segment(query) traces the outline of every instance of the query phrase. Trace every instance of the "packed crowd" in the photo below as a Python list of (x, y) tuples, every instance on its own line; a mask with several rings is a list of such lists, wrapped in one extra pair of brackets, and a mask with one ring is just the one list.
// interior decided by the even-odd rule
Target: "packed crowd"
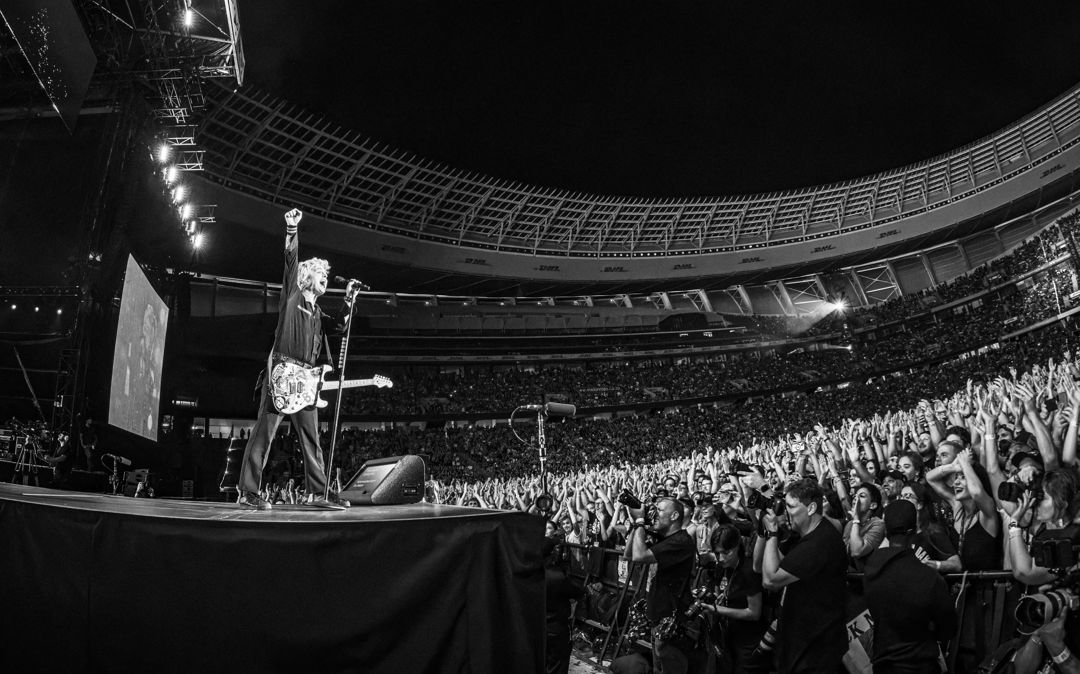
[[(1080, 367), (1066, 347), (1071, 334), (1059, 327), (985, 355), (944, 364), (859, 387), (792, 398), (771, 398), (732, 409), (690, 409), (652, 418), (553, 424), (548, 436), (554, 470), (549, 483), (551, 534), (574, 543), (626, 550), (640, 515), (626, 494), (645, 502), (664, 496), (680, 500), (684, 527), (700, 554), (720, 556), (734, 545), (713, 549), (715, 531), (733, 524), (743, 539), (753, 540), (743, 552), (759, 571), (769, 526), (783, 531), (782, 517), (770, 514), (771, 503), (807, 480), (821, 496), (802, 498), (804, 508), (818, 498), (818, 513), (844, 544), (846, 569), (870, 572), (871, 558), (900, 520), (888, 521), (891, 504), (909, 501), (914, 523), (908, 539), (919, 562), (936, 573), (1009, 569), (1020, 582), (1035, 586), (1058, 581), (1065, 567), (1077, 561), (1071, 557), (1046, 561), (1051, 554), (1071, 555), (1080, 543), (1080, 494), (1076, 433), (1080, 423)], [(509, 467), (503, 476), (479, 480), (447, 479), (434, 470), (433, 499), (439, 502), (536, 512), (544, 507), (535, 461), (526, 460), (527, 451), (500, 452), (495, 442), (486, 446), (492, 466)], [(1041, 637), (1020, 643), (1016, 671), (1032, 671), (1049, 657), (1070, 658), (1066, 643), (1080, 647), (1080, 631), (1063, 633), (1059, 613), (1032, 627)], [(955, 671), (972, 671), (986, 656), (985, 645), (963, 636)], [(759, 609), (754, 619), (755, 645), (769, 627)], [(1040, 546), (1043, 540), (1071, 540), (1056, 552)], [(501, 431), (476, 429), (471, 439), (499, 437)], [(741, 652), (748, 667), (754, 658), (751, 649)]]
[(850, 350), (814, 346), (785, 353), (752, 351), (710, 357), (625, 361), (596, 361), (580, 364), (522, 369), (513, 368), (469, 367), (445, 374), (430, 368), (395, 374), (397, 386), (379, 390), (353, 389), (343, 398), (343, 410), (348, 414), (431, 414), (510, 410), (513, 405), (539, 402), (551, 398), (587, 407), (738, 394), (804, 386), (816, 382), (851, 378), (894, 369), (907, 364), (984, 346), (1007, 334), (1051, 317), (1072, 307), (1075, 275), (1070, 265), (1062, 263), (1018, 285), (1002, 289), (950, 310), (909, 316), (904, 323), (854, 335)]

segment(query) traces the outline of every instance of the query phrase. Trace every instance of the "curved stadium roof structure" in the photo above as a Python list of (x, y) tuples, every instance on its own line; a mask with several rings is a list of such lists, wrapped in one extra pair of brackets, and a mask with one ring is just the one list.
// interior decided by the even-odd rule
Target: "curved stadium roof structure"
[(765, 194), (654, 199), (557, 191), (481, 175), (425, 160), (333, 125), (277, 97), (218, 85), (210, 92), (199, 138), (206, 151), (203, 199), (217, 203), (219, 218), (276, 232), (281, 209), (298, 205), (314, 221), (315, 244), (363, 261), (382, 288), (397, 291), (453, 292), (479, 279), (494, 280), (540, 292), (570, 294), (586, 289), (650, 290), (661, 284), (712, 288), (810, 273), (871, 261), (966, 236), (1056, 202), (1071, 203), (1080, 181), (1080, 84), (1010, 126), (951, 152), (908, 166), (839, 183)]

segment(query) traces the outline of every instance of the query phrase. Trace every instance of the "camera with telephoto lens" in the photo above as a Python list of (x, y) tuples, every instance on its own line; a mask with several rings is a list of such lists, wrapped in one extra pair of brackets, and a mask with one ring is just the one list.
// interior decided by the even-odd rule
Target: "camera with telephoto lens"
[(1074, 611), (1080, 608), (1080, 598), (1074, 590), (1066, 588), (1058, 588), (1041, 593), (1025, 596), (1020, 599), (1015, 610), (1015, 616), (1020, 625), (1021, 633), (1029, 634), (1058, 618), (1065, 609)]
[(1022, 633), (1029, 634), (1059, 617), (1066, 608), (1073, 612), (1080, 608), (1080, 564), (1076, 563), (1080, 555), (1080, 545), (1063, 530), (1043, 531), (1038, 540), (1031, 541), (1029, 549), (1034, 565), (1045, 568), (1058, 577), (1045, 592), (1025, 596), (1021, 598), (1016, 607), (1015, 614)]
[(642, 507), (642, 501), (632, 493), (625, 487), (617, 497), (617, 501), (631, 509), (638, 509)]
[(694, 600), (685, 613), (686, 617), (692, 619), (703, 613), (705, 607), (713, 604), (716, 600), (716, 595), (713, 591), (706, 587), (700, 587), (695, 589), (691, 593)]
[(701, 507), (701, 506), (713, 503), (713, 494), (700, 490), (693, 493), (692, 498), (696, 506)]
[(1033, 501), (1036, 503), (1041, 500), (1043, 495), (1042, 480), (1041, 476), (1035, 476), (1030, 484), (1009, 481), (1003, 482), (998, 485), (998, 496), (999, 500), (1013, 502), (1019, 502), (1027, 491), (1032, 492)]
[(770, 497), (763, 494), (757, 490), (752, 490), (747, 494), (746, 503), (747, 509), (770, 510), (778, 516), (782, 514), (785, 508), (785, 503), (782, 498)]

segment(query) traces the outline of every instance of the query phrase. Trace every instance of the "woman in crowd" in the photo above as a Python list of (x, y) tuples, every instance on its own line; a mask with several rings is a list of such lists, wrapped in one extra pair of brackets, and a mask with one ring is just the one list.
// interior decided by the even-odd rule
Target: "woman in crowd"
[(904, 476), (906, 483), (924, 483), (924, 463), (922, 457), (918, 452), (912, 451), (907, 451), (900, 455), (897, 464), (897, 468)]
[(850, 560), (857, 570), (861, 571), (866, 557), (879, 547), (885, 536), (884, 523), (880, 516), (882, 509), (882, 493), (876, 485), (868, 483), (862, 483), (855, 493), (853, 505), (849, 513), (850, 519), (844, 527), (843, 536)]
[(1000, 569), (1002, 560), (998, 538), (1001, 534), (1000, 523), (994, 498), (991, 494), (989, 477), (981, 465), (972, 463), (970, 449), (958, 453), (952, 462), (938, 467), (926, 474), (929, 484), (952, 506), (953, 524), (951, 535), (958, 551), (963, 569), (967, 571), (980, 571)]
[(754, 571), (752, 559), (747, 556), (740, 531), (732, 524), (721, 524), (713, 531), (710, 538), (710, 547), (718, 562), (712, 572), (712, 582), (716, 597), (715, 604), (705, 605), (705, 610), (716, 619), (716, 627), (712, 630), (713, 640), (727, 666), (722, 670), (736, 673), (767, 672), (769, 663), (756, 649), (767, 627), (767, 622), (763, 619), (762, 578), (760, 573)]
[(922, 483), (906, 484), (901, 490), (900, 498), (909, 501), (915, 506), (917, 515), (916, 555), (920, 561), (942, 574), (959, 572), (963, 569), (960, 558), (944, 526), (931, 520), (932, 510), (927, 489)]
[[(1072, 467), (1047, 472), (1042, 483), (1042, 494), (1028, 488), (1020, 501), (1019, 508), (1011, 515), (1002, 509), (1002, 517), (1008, 532), (1007, 552), (1014, 578), (1034, 589), (1041, 585), (1055, 583), (1067, 572), (1061, 568), (1050, 568), (1037, 564), (1031, 552), (1031, 548), (1043, 547), (1039, 554), (1045, 563), (1064, 566), (1073, 559), (1058, 560), (1047, 544), (1053, 541), (1067, 541), (1066, 546), (1074, 551), (1080, 542), (1080, 525), (1073, 523), (1080, 508), (1078, 496), (1080, 477)], [(1028, 674), (1036, 671), (1048, 657), (1057, 665), (1069, 664), (1067, 671), (1080, 671), (1080, 660), (1072, 653), (1080, 654), (1080, 623), (1074, 620), (1066, 622), (1063, 616), (1060, 634), (1034, 634), (1019, 650), (1015, 658), (1016, 674)], [(1029, 542), (1027, 534), (1021, 524), (1027, 511), (1033, 508), (1035, 532)], [(1062, 546), (1056, 546), (1057, 552), (1063, 552)]]

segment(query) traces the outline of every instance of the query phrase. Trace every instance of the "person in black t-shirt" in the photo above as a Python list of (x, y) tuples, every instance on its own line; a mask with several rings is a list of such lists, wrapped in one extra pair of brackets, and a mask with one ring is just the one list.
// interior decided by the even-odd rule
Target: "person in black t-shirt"
[(884, 517), (888, 546), (874, 551), (866, 561), (865, 598), (874, 621), (873, 666), (875, 674), (939, 674), (939, 644), (948, 642), (957, 630), (957, 618), (944, 578), (919, 560), (912, 546), (916, 544), (917, 510), (910, 502), (899, 500), (886, 506)]
[(824, 495), (820, 486), (812, 479), (803, 479), (789, 485), (785, 494), (786, 511), (792, 528), (800, 534), (800, 540), (786, 556), (781, 556), (777, 535), (779, 528), (778, 518), (767, 510), (763, 516), (766, 540), (762, 566), (764, 586), (772, 590), (786, 589), (779, 619), (776, 650), (779, 674), (800, 673), (828, 673), (841, 671), (841, 660), (847, 648), (845, 625), (845, 589), (846, 552), (840, 533), (822, 517)]
[(746, 555), (740, 531), (734, 524), (722, 524), (713, 532), (710, 541), (711, 549), (717, 560), (717, 565), (711, 571), (716, 597), (715, 605), (707, 607), (707, 611), (718, 618), (718, 625), (714, 632), (717, 638), (714, 642), (728, 666), (723, 669), (734, 674), (769, 671), (767, 659), (756, 650), (767, 627), (762, 615), (763, 591), (761, 574), (754, 571), (752, 559)]
[(929, 493), (924, 485), (916, 483), (904, 485), (899, 498), (910, 502), (916, 507), (917, 519), (917, 534), (909, 541), (919, 561), (940, 573), (953, 573), (962, 571), (962, 566), (957, 551), (944, 527), (930, 520), (930, 508)]
[(650, 548), (647, 544), (645, 522), (641, 508), (629, 510), (635, 519), (628, 537), (624, 557), (633, 562), (658, 565), (648, 591), (646, 613), (653, 630), (654, 666), (659, 666), (663, 674), (682, 674), (687, 673), (692, 656), (692, 645), (678, 641), (666, 641), (658, 637), (656, 628), (662, 620), (673, 616), (682, 622), (690, 602), (690, 582), (696, 554), (695, 543), (682, 526), (688, 516), (684, 504), (672, 498), (661, 498), (655, 503), (656, 513), (649, 527), (658, 540)]
[(572, 645), (571, 638), (571, 600), (579, 600), (583, 594), (583, 588), (567, 575), (565, 560), (560, 552), (559, 538), (545, 536), (543, 550), (545, 577), (546, 601), (546, 641), (545, 674), (566, 674), (569, 668)]

